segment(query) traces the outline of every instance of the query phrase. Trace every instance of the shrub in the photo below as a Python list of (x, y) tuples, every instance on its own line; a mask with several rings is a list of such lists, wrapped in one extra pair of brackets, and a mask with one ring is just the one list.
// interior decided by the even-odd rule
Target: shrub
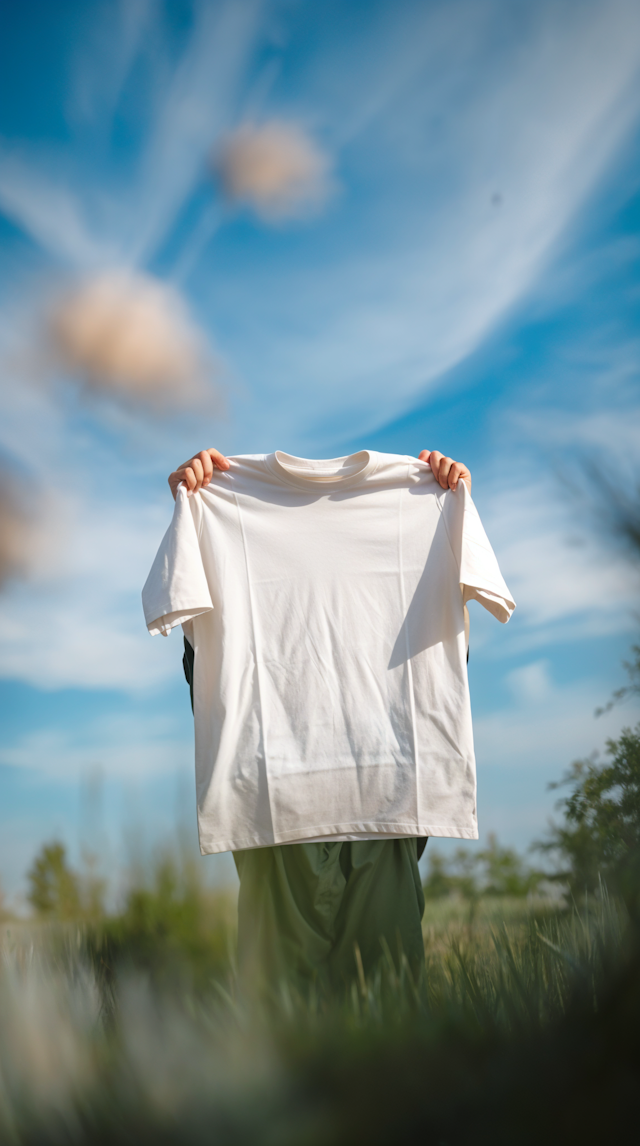
[(425, 897), (429, 899), (457, 896), (471, 900), (484, 896), (508, 897), (523, 897), (536, 890), (547, 877), (544, 873), (530, 868), (525, 861), (515, 850), (501, 847), (494, 834), (490, 834), (487, 849), (458, 848), (449, 860), (435, 850), (429, 854), (429, 867), (424, 885)]
[(554, 856), (559, 866), (552, 878), (565, 882), (574, 894), (597, 891), (601, 878), (627, 896), (635, 896), (640, 865), (640, 723), (633, 729), (624, 729), (619, 739), (607, 741), (606, 760), (599, 763), (597, 756), (575, 762), (559, 783), (550, 787), (568, 786), (570, 790), (557, 804), (565, 816), (562, 824), (552, 824), (547, 837), (535, 845), (538, 850)]

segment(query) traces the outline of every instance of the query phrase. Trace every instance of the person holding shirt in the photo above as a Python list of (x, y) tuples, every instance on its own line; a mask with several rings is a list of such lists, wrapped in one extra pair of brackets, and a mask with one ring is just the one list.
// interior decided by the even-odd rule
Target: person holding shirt
[[(424, 902), (418, 862), (427, 842), (426, 838), (406, 837), (395, 839), (386, 838), (292, 843), (233, 851), (240, 882), (238, 909), (238, 956), (241, 971), (273, 983), (283, 976), (302, 986), (313, 980), (333, 986), (347, 984), (358, 973), (371, 974), (385, 951), (397, 962), (404, 956), (417, 976), (425, 964), (421, 925)], [(211, 448), (199, 451), (173, 471), (167, 478), (175, 501), (181, 482), (190, 498), (208, 488), (216, 472), (225, 473), (231, 464), (219, 450)], [(417, 458), (428, 465), (441, 490), (455, 490), (462, 481), (471, 492), (471, 474), (465, 465), (436, 451), (422, 450)], [(194, 652), (185, 634), (184, 666), (193, 704)]]

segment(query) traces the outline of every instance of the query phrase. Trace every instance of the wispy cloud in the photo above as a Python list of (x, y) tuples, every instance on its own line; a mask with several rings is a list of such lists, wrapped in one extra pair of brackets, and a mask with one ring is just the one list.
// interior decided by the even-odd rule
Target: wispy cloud
[[(128, 715), (112, 713), (84, 723), (80, 721), (65, 729), (51, 728), (27, 732), (12, 745), (0, 747), (0, 764), (29, 771), (51, 779), (83, 781), (98, 769), (105, 778), (136, 781), (189, 770), (192, 763), (193, 746), (192, 737), (179, 727), (180, 722), (172, 715), (145, 717), (138, 713)], [(188, 706), (188, 697), (185, 693), (185, 705)]]
[(151, 136), (144, 150), (134, 193), (133, 219), (136, 231), (130, 235), (133, 262), (144, 265), (157, 250), (173, 225), (179, 211), (197, 179), (206, 173), (208, 157), (212, 146), (233, 117), (260, 27), (260, 16), (264, 7), (262, 0), (226, 0), (214, 5), (201, 1), (196, 8), (195, 20), (188, 44), (166, 90), (157, 94), (157, 108)]
[(525, 702), (540, 702), (548, 698), (553, 693), (553, 683), (550, 676), (548, 660), (537, 660), (519, 668), (511, 670), (506, 677), (508, 686), (516, 701)]
[(85, 267), (111, 262), (119, 253), (118, 245), (108, 236), (100, 233), (88, 217), (86, 194), (60, 173), (58, 161), (42, 154), (40, 149), (0, 145), (0, 209), (50, 256), (66, 265)]
[[(634, 723), (640, 714), (637, 705), (615, 710), (600, 719), (594, 718), (594, 711), (603, 701), (601, 682), (594, 676), (578, 683), (565, 684), (556, 679), (550, 691), (519, 691), (519, 703), (510, 703), (489, 714), (481, 715), (474, 720), (474, 733), (479, 764), (481, 768), (487, 767), (512, 770), (533, 769), (539, 772), (539, 791), (543, 792), (546, 779), (558, 779), (573, 760), (604, 749), (607, 738), (617, 735), (622, 727)], [(527, 666), (521, 673), (529, 670), (533, 666)]]
[[(362, 433), (396, 416), (478, 346), (541, 279), (562, 238), (610, 166), (640, 114), (640, 15), (623, 0), (609, 5), (542, 4), (519, 10), (527, 30), (515, 19), (504, 21), (504, 6), (491, 3), (439, 6), (420, 19), (417, 36), (411, 18), (388, 19), (373, 28), (355, 67), (339, 70), (333, 60), (315, 60), (303, 99), (316, 102), (339, 139), (338, 103), (358, 120), (338, 158), (345, 181), (368, 185), (372, 192), (351, 208), (347, 194), (341, 209), (341, 229), (321, 231), (325, 246), (320, 260), (303, 243), (300, 257), (282, 256), (253, 267), (251, 280), (239, 280), (232, 265), (223, 267), (235, 307), (252, 314), (251, 347), (233, 346), (246, 377), (256, 380), (257, 421), (271, 433), (313, 435), (328, 408), (345, 416)], [(403, 78), (403, 51), (415, 58), (417, 41), (423, 54)], [(232, 322), (223, 298), (217, 320), (222, 327)], [(474, 43), (466, 29), (482, 32)]]
[[(153, 792), (153, 777), (192, 767), (191, 729), (179, 634), (153, 642), (144, 630), (139, 591), (172, 510), (165, 474), (199, 446), (217, 445), (230, 453), (282, 447), (321, 457), (343, 439), (360, 440), (433, 392), (445, 408), (449, 370), (477, 350), (526, 299), (529, 313), (553, 314), (607, 266), (634, 281), (637, 244), (625, 237), (590, 262), (556, 263), (564, 244), (572, 245), (598, 186), (616, 179), (625, 145), (640, 120), (640, 13), (634, 0), (544, 0), (514, 5), (505, 0), (407, 1), (366, 6), (282, 4), (277, 0), (194, 0), (177, 30), (164, 0), (102, 0), (83, 9), (82, 31), (70, 47), (66, 141), (7, 138), (0, 148), (0, 210), (33, 241), (29, 263), (17, 266), (24, 244), (14, 242), (1, 272), (3, 384), (0, 446), (14, 475), (63, 540), (0, 597), (1, 676), (37, 689), (89, 689), (95, 719), (61, 716), (4, 744), (3, 762), (39, 782), (45, 774), (66, 793), (88, 766), (101, 764), (108, 777), (143, 778)], [(545, 471), (554, 448), (599, 452), (605, 443), (627, 454), (637, 451), (637, 345), (620, 326), (590, 341), (583, 324), (568, 348), (563, 327), (552, 369), (528, 383), (501, 375), (502, 397), (485, 376), (487, 409), (467, 435), (482, 456), (476, 484), (479, 506), (519, 609), (506, 630), (472, 616), (472, 665), (488, 666), (497, 684), (490, 702), (475, 703), (482, 825), (519, 844), (538, 832), (552, 801), (543, 788), (573, 757), (590, 750), (634, 715), (627, 709), (592, 722), (592, 710), (609, 695), (612, 652), (633, 629), (638, 582), (623, 559), (577, 525), (572, 501)], [(185, 278), (216, 230), (215, 258), (200, 261), (188, 281), (191, 311), (215, 339), (236, 378), (231, 422), (178, 414), (162, 423), (106, 395), (66, 383), (44, 386), (19, 367), (20, 351), (34, 346), (34, 313), (59, 272), (89, 278), (115, 267)], [(315, 220), (269, 232), (257, 218), (226, 211), (209, 176), (210, 149), (246, 120), (299, 122), (335, 161), (341, 190)], [(25, 865), (52, 825), (49, 807), (6, 841), (3, 862)], [(593, 679), (566, 681), (559, 669), (563, 640), (598, 650)]]
[[(540, 3), (513, 10), (491, 0), (447, 5), (381, 6), (362, 29), (362, 50), (354, 57), (353, 31), (338, 43), (328, 21), (308, 51), (292, 89), (282, 79), (263, 91), (256, 119), (286, 114), (317, 124), (319, 137), (337, 149), (344, 194), (317, 228), (295, 233), (295, 242), (259, 244), (247, 263), (244, 232), (200, 278), (198, 312), (208, 316), (240, 378), (235, 423), (219, 446), (239, 451), (286, 445), (320, 454), (328, 437), (364, 434), (397, 415), (478, 345), (532, 287), (544, 291), (544, 269), (587, 198), (610, 167), (640, 112), (640, 14), (631, 2)], [(0, 182), (0, 201), (39, 243), (76, 266), (94, 265), (121, 255), (143, 262), (164, 244), (206, 164), (212, 143), (230, 128), (251, 77), (251, 63), (273, 4), (200, 2), (177, 60), (163, 49), (163, 27), (144, 3), (136, 7), (113, 81), (85, 78), (78, 116), (88, 119), (121, 107), (151, 26), (162, 64), (148, 93), (148, 129), (137, 152), (99, 187), (102, 169), (92, 174), (36, 149), (11, 154)], [(165, 673), (141, 630), (134, 640), (138, 589), (161, 533), (161, 519), (129, 505), (125, 462), (113, 455), (135, 443), (136, 458), (148, 450), (148, 473), (175, 466), (190, 449), (178, 424), (171, 437), (114, 417), (107, 425), (116, 447), (83, 438), (86, 427), (71, 426), (62, 404), (25, 386), (9, 388), (3, 434), (9, 450), (28, 459), (34, 442), (61, 486), (76, 480), (86, 507), (70, 514), (77, 553), (97, 507), (118, 561), (134, 537), (144, 540), (144, 555), (120, 564), (127, 576), (122, 598), (113, 589), (116, 558), (98, 537), (85, 589), (74, 575), (46, 601), (7, 600), (21, 620), (10, 632), (4, 671), (29, 680), (136, 688), (128, 663), (141, 656), (153, 680)], [(625, 627), (635, 592), (633, 578), (617, 560), (566, 544), (571, 531), (553, 490), (530, 482), (487, 518), (519, 605), (523, 639), (550, 639), (578, 624), (608, 633)], [(95, 493), (96, 452), (113, 487)], [(92, 641), (104, 649), (99, 666), (91, 661)], [(85, 637), (73, 632), (72, 617), (81, 618)]]
[(116, 13), (97, 10), (98, 27), (82, 41), (68, 111), (72, 120), (89, 120), (107, 146), (122, 88), (138, 54), (152, 55), (150, 89), (137, 94), (147, 110), (148, 127), (135, 163), (123, 170), (120, 157), (88, 145), (90, 141), (81, 131), (75, 150), (47, 145), (5, 146), (0, 155), (0, 209), (53, 257), (80, 268), (114, 264), (145, 265), (163, 241), (197, 179), (204, 177), (210, 147), (232, 118), (259, 30), (263, 0), (223, 0), (215, 4), (197, 0), (193, 8), (193, 25), (177, 62), (173, 62), (159, 5), (149, 0), (118, 4)]
[(573, 638), (629, 631), (640, 590), (640, 574), (615, 547), (606, 546), (592, 529), (586, 511), (581, 521), (576, 519), (575, 502), (563, 495), (562, 486), (550, 475), (540, 474), (529, 484), (508, 482), (508, 492), (499, 487), (486, 505), (483, 517), (506, 579), (518, 603), (518, 637), (511, 640), (512, 650), (555, 643)]
[(49, 562), (36, 569), (37, 593), (32, 582), (19, 580), (8, 585), (0, 600), (0, 625), (3, 635), (0, 675), (5, 678), (18, 679), (43, 689), (71, 687), (141, 691), (156, 687), (175, 673), (179, 657), (179, 641), (152, 642), (143, 627), (139, 592), (169, 516), (170, 497), (164, 513), (160, 507), (141, 504), (139, 499), (90, 498), (89, 491), (80, 484), (75, 492), (57, 492), (64, 505), (58, 507), (57, 522), (66, 517), (65, 544)]
[(163, 23), (162, 0), (115, 0), (111, 4), (103, 1), (99, 4), (93, 4), (84, 16), (84, 32), (81, 51), (76, 55), (72, 68), (66, 109), (69, 120), (76, 125), (89, 125), (92, 131), (107, 132), (112, 124), (112, 118), (118, 107), (124, 87), (136, 60), (148, 38), (154, 39), (154, 31)]
[[(490, 713), (477, 713), (474, 720), (474, 733), (478, 770), (478, 810), (481, 841), (490, 830), (496, 832), (501, 841), (523, 850), (535, 839), (544, 836), (546, 823), (554, 814), (558, 793), (548, 789), (549, 783), (558, 781), (573, 761), (604, 750), (606, 738), (618, 736), (623, 727), (635, 723), (640, 716), (637, 706), (614, 710), (601, 719), (594, 719), (594, 709), (601, 704), (607, 689), (595, 675), (570, 684), (565, 683), (559, 676), (552, 680), (552, 690), (535, 694), (526, 689), (519, 692), (519, 703), (513, 703), (513, 692), (508, 703)], [(523, 674), (534, 668), (535, 662), (519, 671)], [(433, 841), (440, 850), (441, 841)]]
[[(329, 412), (347, 417), (363, 434), (395, 416), (469, 354), (540, 279), (561, 238), (609, 166), (640, 114), (640, 13), (630, 0), (540, 3), (509, 12), (495, 0), (460, 0), (450, 5), (382, 7), (363, 28), (355, 64), (351, 31), (340, 44), (326, 23), (290, 97), (283, 82), (263, 94), (259, 116), (313, 114), (330, 146), (337, 148), (347, 184), (336, 224), (312, 233), (292, 251), (265, 253), (245, 276), (232, 266), (214, 267), (208, 277), (212, 297), (223, 297), (207, 318), (222, 335), (254, 397), (255, 418), (246, 431), (312, 437)], [(193, 24), (176, 63), (162, 46), (162, 22), (156, 9), (141, 0), (127, 14), (123, 46), (114, 55), (115, 80), (104, 81), (98, 52), (95, 83), (80, 83), (79, 114), (110, 118), (152, 27), (154, 52), (164, 60), (144, 94), (148, 123), (137, 158), (125, 168), (88, 170), (48, 153), (9, 154), (0, 180), (0, 199), (7, 213), (56, 256), (86, 267), (116, 261), (145, 266), (169, 239), (196, 184), (205, 177), (210, 148), (233, 125), (273, 5), (255, 0), (195, 4)], [(347, 186), (354, 180), (369, 190), (352, 206)], [(251, 314), (251, 339), (247, 341), (240, 316)], [(82, 49), (90, 60), (96, 50), (89, 39)]]

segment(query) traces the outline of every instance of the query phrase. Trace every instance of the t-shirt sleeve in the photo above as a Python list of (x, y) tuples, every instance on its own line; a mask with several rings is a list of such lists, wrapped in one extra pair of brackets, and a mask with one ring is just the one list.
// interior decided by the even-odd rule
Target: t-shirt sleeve
[(515, 602), (502, 576), (498, 563), (470, 494), (462, 480), (455, 491), (447, 491), (441, 503), (444, 521), (455, 558), (458, 564), (464, 604), (471, 600), (476, 600), (502, 623), (507, 622), (515, 608)]
[(199, 545), (196, 519), (200, 506), (196, 506), (197, 498), (188, 498), (185, 487), (181, 485), (178, 489), (172, 522), (163, 539), (142, 592), (142, 601), (146, 624), (152, 636), (161, 633), (166, 636), (172, 628), (212, 609), (213, 605)]

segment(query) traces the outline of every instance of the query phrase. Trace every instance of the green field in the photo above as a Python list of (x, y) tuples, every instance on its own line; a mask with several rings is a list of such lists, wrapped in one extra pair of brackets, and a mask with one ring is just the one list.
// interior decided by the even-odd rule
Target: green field
[(159, 896), (157, 890), (139, 891), (121, 916), (80, 922), (6, 921), (2, 924), (2, 971), (0, 977), (0, 1141), (10, 1143), (211, 1143), (290, 1146), (417, 1141), (443, 1143), (592, 1142), (635, 1104), (638, 1064), (638, 950), (636, 930), (620, 904), (611, 902), (604, 891), (578, 908), (540, 899), (431, 900), (425, 913), (425, 976), (419, 983), (390, 954), (369, 983), (357, 974), (343, 997), (296, 996), (285, 981), (276, 985), (270, 997), (254, 998), (250, 983), (241, 989), (234, 973), (233, 899), (186, 882)]
[(354, 949), (353, 976), (339, 991), (310, 981), (302, 994), (287, 978), (261, 987), (235, 972), (235, 897), (206, 885), (206, 866), (185, 847), (134, 866), (123, 899), (111, 907), (97, 857), (73, 872), (61, 843), (49, 843), (35, 858), (28, 877), (33, 918), (0, 920), (0, 1146), (99, 1146), (113, 1143), (248, 1146), (389, 1146), (414, 1140), (437, 1146), (567, 1146), (623, 1140), (636, 1120), (640, 1071), (640, 726), (609, 743), (606, 760), (574, 763), (560, 822), (541, 849), (557, 866), (539, 870), (491, 837), (485, 849), (458, 849), (447, 858), (430, 848), (425, 879), (424, 968), (416, 980), (401, 952), (382, 947), (378, 969), (367, 981)]

